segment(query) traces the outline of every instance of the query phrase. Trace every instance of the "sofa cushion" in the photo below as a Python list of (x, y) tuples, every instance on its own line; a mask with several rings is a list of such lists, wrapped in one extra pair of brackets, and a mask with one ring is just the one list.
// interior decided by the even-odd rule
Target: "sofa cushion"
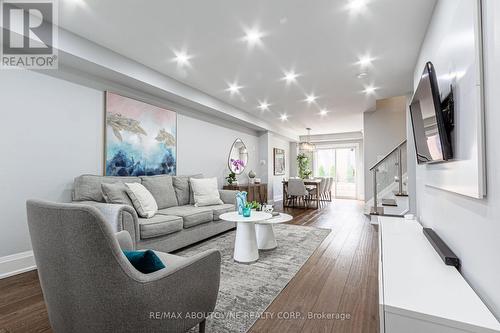
[(157, 203), (159, 209), (169, 208), (178, 205), (176, 194), (173, 185), (172, 180), (172, 176), (166, 175), (158, 175), (156, 176), (145, 176), (141, 177), (142, 183), (151, 193), (155, 199)]
[(190, 197), (190, 193), (189, 176), (174, 176), (173, 175), (172, 180), (178, 203), (179, 206), (188, 205), (189, 203)]
[(228, 212), (232, 212), (236, 210), (236, 206), (233, 204), (223, 204), (219, 205), (206, 206), (203, 208), (208, 208), (212, 209), (213, 213), (213, 220), (215, 221), (220, 220), (220, 215), (221, 215)]
[(131, 200), (126, 192), (127, 188), (125, 184), (121, 182), (116, 183), (101, 183), (101, 187), (103, 196), (106, 203), (115, 204), (121, 204), (128, 205), (134, 207)]
[(194, 194), (195, 204), (196, 207), (200, 207), (214, 205), (219, 205), (224, 203), (220, 198), (219, 190), (218, 189), (217, 178), (213, 177), (214, 178), (205, 178), (201, 179), (191, 178), (190, 180), (192, 189)]
[(102, 194), (101, 183), (114, 183), (118, 182), (129, 183), (140, 183), (141, 179), (138, 177), (120, 177), (108, 176), (86, 175), (82, 175), (74, 179), (73, 201), (91, 201), (104, 202), (104, 198)]
[(184, 228), (188, 228), (204, 223), (211, 222), (213, 219), (213, 210), (209, 208), (205, 207), (196, 207), (188, 205), (183, 205), (185, 206), (180, 206), (163, 209), (158, 211), (158, 214), (164, 215), (168, 215), (179, 216), (183, 218), (183, 224)]
[[(191, 182), (189, 182), (190, 198), (189, 204), (192, 205), (196, 204), (195, 203), (194, 197), (194, 193), (191, 186)], [(203, 178), (203, 174), (197, 174), (195, 175), (189, 176), (189, 178), (192, 178), (199, 179)]]
[(190, 176), (173, 176), (172, 179), (174, 188), (177, 198), (179, 206), (187, 205), (189, 204), (194, 205), (194, 197), (192, 193), (189, 178), (203, 178), (203, 174), (197, 174)]
[(143, 239), (151, 238), (165, 235), (177, 232), (183, 230), (183, 220), (180, 216), (176, 216), (160, 215), (158, 214), (153, 217), (148, 219), (143, 218), (139, 218), (140, 237)]
[(161, 260), (166, 266), (166, 271), (177, 269), (180, 265), (182, 265), (188, 261), (188, 259), (187, 258), (163, 252), (158, 251), (154, 251), (155, 253)]
[(155, 199), (149, 191), (142, 184), (136, 183), (126, 183), (127, 189), (127, 193), (131, 200), (135, 209), (139, 216), (143, 217), (150, 218), (154, 216), (158, 210), (158, 206)]

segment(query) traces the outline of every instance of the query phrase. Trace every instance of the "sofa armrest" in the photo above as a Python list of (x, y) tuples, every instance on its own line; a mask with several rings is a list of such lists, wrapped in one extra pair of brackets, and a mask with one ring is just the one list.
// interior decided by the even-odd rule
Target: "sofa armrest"
[(219, 190), (220, 197), (222, 201), (226, 204), (235, 204), (236, 206), (236, 195), (238, 191), (232, 190)]
[(115, 234), (116, 238), (119, 244), (122, 251), (131, 251), (135, 250), (134, 242), (133, 241), (128, 231), (124, 230), (121, 231), (116, 233)]
[(134, 241), (137, 242), (140, 240), (140, 233), (137, 213), (131, 206), (118, 204), (111, 204), (92, 201), (79, 201), (74, 203), (90, 205), (98, 209), (104, 217), (107, 222), (112, 226), (114, 232), (118, 232), (124, 230), (128, 231)]
[(140, 286), (142, 295), (151, 296), (143, 303), (148, 305), (140, 310), (149, 312), (154, 311), (180, 314), (180, 318), (166, 321), (163, 328), (165, 332), (175, 331), (179, 329), (178, 325), (186, 326), (181, 331), (188, 329), (204, 319), (199, 317), (194, 318), (193, 313), (207, 315), (214, 310), (219, 290), (220, 280), (221, 254), (216, 250), (209, 250), (187, 258), (173, 268), (171, 263), (169, 271), (162, 270), (148, 274), (142, 274), (142, 281), (137, 281)]

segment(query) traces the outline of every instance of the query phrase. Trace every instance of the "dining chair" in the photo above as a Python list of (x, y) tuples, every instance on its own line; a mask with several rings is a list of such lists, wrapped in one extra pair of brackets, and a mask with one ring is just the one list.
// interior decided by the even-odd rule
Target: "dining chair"
[(334, 180), (334, 178), (329, 176), (328, 181), (326, 188), (326, 199), (331, 202), (332, 200), (332, 196), (331, 192)]
[(288, 186), (287, 196), (288, 196), (287, 200), (291, 200), (292, 202), (293, 207), (295, 207), (295, 203), (297, 200), (300, 204), (300, 199), (302, 199), (304, 203), (304, 208), (307, 208), (307, 198), (310, 194), (308, 193), (310, 193), (307, 189), (302, 179), (289, 179)]
[(319, 185), (320, 189), (319, 187), (320, 200), (325, 202), (326, 188), (328, 184), (328, 178), (326, 177), (324, 177), (321, 181)]

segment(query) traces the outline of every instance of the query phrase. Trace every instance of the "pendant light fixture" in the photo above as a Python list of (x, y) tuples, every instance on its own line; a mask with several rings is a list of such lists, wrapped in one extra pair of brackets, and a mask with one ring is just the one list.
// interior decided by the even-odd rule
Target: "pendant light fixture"
[(310, 134), (311, 128), (306, 128), (306, 129), (308, 132), (307, 137), (305, 141), (299, 143), (299, 149), (302, 151), (308, 152), (312, 152), (316, 150), (316, 146), (310, 142)]

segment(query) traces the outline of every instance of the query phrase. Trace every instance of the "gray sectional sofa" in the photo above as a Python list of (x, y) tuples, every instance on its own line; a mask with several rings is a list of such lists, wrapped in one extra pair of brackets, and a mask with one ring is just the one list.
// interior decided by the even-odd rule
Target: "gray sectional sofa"
[[(165, 175), (137, 177), (113, 177), (90, 175), (81, 175), (74, 180), (73, 203), (87, 204), (97, 208), (116, 231), (127, 230), (135, 241), (137, 248), (146, 248), (166, 252), (170, 252), (234, 228), (234, 223), (219, 220), (221, 214), (235, 210), (236, 191), (220, 190), (221, 199), (225, 204), (202, 207), (195, 207), (193, 194), (191, 190), (189, 178), (202, 178), (202, 175), (184, 176), (169, 176)], [(159, 207), (158, 213), (153, 217), (148, 219), (139, 217), (133, 207), (128, 205), (106, 203), (101, 188), (101, 183), (115, 183), (140, 182), (151, 192)]]

